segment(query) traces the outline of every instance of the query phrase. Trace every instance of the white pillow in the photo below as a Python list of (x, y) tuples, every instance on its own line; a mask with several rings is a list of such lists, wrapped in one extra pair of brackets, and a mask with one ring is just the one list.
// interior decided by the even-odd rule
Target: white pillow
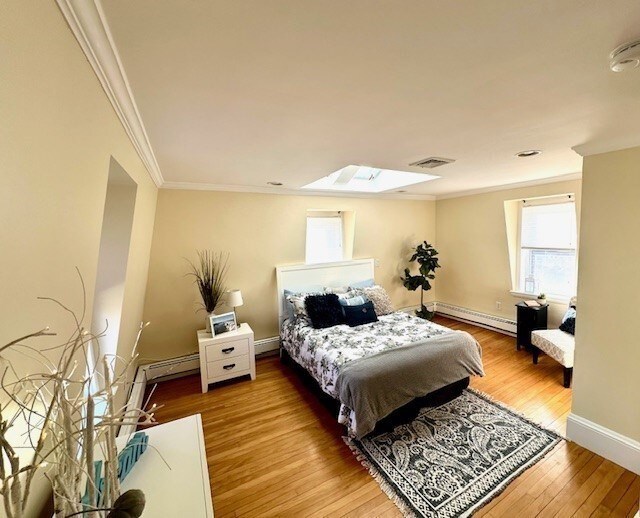
[(386, 291), (383, 287), (376, 285), (377, 286), (362, 288), (361, 291), (373, 304), (375, 313), (379, 316), (393, 313), (395, 310), (389, 297)]
[(328, 294), (335, 294), (339, 295), (348, 294), (352, 289), (348, 286), (339, 286), (337, 287), (324, 287), (324, 292)]

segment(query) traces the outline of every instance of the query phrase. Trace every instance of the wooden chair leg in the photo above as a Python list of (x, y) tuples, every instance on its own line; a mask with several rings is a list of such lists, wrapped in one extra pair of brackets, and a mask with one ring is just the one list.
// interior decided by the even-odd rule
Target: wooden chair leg
[(564, 387), (566, 388), (570, 388), (571, 386), (572, 381), (573, 367), (569, 368), (565, 367), (564, 370)]
[(540, 352), (540, 349), (539, 349), (535, 346), (532, 345), (533, 360), (533, 364), (536, 365), (538, 364), (538, 360)]

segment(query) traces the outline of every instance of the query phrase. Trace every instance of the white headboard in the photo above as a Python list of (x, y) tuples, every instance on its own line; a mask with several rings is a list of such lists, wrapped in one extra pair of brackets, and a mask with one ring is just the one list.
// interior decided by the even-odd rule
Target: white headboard
[(280, 326), (287, 315), (285, 303), (287, 303), (283, 295), (285, 289), (296, 292), (304, 292), (319, 291), (326, 287), (338, 287), (374, 278), (374, 259), (360, 259), (348, 261), (329, 263), (293, 265), (276, 267), (277, 285), (277, 296), (279, 319)]

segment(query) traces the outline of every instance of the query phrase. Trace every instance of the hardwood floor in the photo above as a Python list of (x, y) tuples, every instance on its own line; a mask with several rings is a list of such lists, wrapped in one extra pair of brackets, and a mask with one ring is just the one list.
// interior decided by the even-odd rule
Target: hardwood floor
[[(316, 395), (290, 367), (282, 365), (276, 356), (257, 360), (257, 380), (228, 382), (201, 395), (199, 375), (159, 383), (151, 401), (165, 405), (156, 414), (161, 423), (196, 413), (202, 414), (209, 470), (216, 518), (264, 516), (401, 516), (398, 510), (355, 458), (341, 439), (344, 430)], [(503, 493), (478, 512), (475, 516), (598, 516), (632, 517), (637, 510), (640, 493), (640, 477), (570, 442), (562, 442), (542, 460), (509, 485)], [(514, 339), (491, 331), (439, 317), (435, 320), (449, 327), (469, 331), (482, 345), (486, 377), (472, 379), (471, 386), (487, 393), (545, 426), (564, 434), (571, 403), (571, 390), (562, 387), (562, 367), (544, 355), (535, 367), (528, 352), (516, 351)]]

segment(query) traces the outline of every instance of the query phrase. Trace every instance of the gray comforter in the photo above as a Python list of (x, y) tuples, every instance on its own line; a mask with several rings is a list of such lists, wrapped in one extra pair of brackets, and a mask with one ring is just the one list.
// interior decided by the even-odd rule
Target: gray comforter
[(417, 397), (423, 396), (438, 389), (472, 375), (484, 375), (480, 347), (473, 337), (465, 332), (453, 331), (418, 342), (385, 351), (350, 362), (343, 366), (337, 380), (336, 387), (340, 402), (351, 409), (357, 416), (353, 435), (360, 438), (372, 431), (378, 421)]

